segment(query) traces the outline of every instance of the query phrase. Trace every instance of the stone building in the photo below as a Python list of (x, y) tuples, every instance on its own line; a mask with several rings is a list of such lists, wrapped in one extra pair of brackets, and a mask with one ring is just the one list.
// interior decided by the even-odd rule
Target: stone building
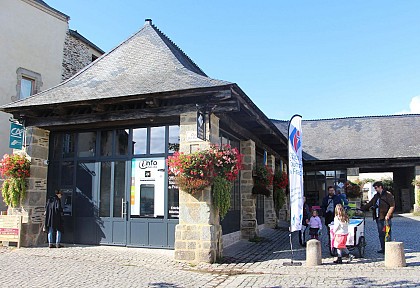
[[(414, 132), (415, 128), (420, 126), (420, 115), (416, 114), (409, 115), (376, 116), (364, 117), (352, 117), (335, 119), (307, 120), (302, 121), (302, 129), (304, 134), (303, 149), (305, 195), (309, 205), (318, 205), (327, 193), (327, 186), (333, 186), (344, 192), (344, 183), (348, 180), (355, 180), (359, 177), (359, 173), (369, 173), (392, 172), (393, 178), (393, 191), (396, 201), (396, 212), (409, 212), (414, 209), (418, 209), (420, 203), (418, 187), (413, 187), (411, 183), (414, 178), (420, 179), (420, 136)], [(272, 122), (287, 136), (287, 122), (275, 120)]]
[[(100, 56), (104, 52), (75, 31), (69, 30), (68, 24), (70, 17), (47, 5), (43, 0), (1, 0), (0, 5), (0, 61), (1, 65), (0, 90), (0, 106), (17, 100), (21, 100), (59, 84), (63, 80), (68, 78)], [(0, 120), (3, 124), (0, 129), (0, 155), (11, 152), (8, 141), (10, 129), (10, 114), (0, 113)], [(5, 210), (4, 203), (0, 199), (0, 210)]]
[[(62, 190), (66, 226), (65, 241), (72, 243), (174, 248), (176, 260), (214, 262), (222, 253), (223, 241), (256, 237), (261, 226), (275, 227), (277, 222), (272, 197), (256, 196), (251, 193), (253, 185), (252, 170), (257, 163), (262, 164), (265, 150), (268, 165), (281, 167), (287, 151), (286, 139), (275, 126), (257, 107), (237, 84), (210, 78), (180, 49), (148, 19), (141, 30), (74, 76), (55, 87), (18, 102), (3, 105), (2, 110), (25, 122), (31, 139), (26, 152), (32, 157), (31, 175), (27, 200), (24, 205), (30, 215), (25, 234), (25, 245), (39, 245), (40, 216), (47, 194), (57, 189)], [(222, 222), (213, 204), (210, 187), (200, 194), (193, 195), (178, 190), (167, 173), (166, 158), (174, 152), (171, 144), (179, 144), (180, 151), (189, 152), (208, 147), (210, 143), (231, 145), (239, 148), (244, 157), (244, 168), (232, 192), (232, 208)], [(205, 141), (196, 137), (197, 109), (205, 114)]]

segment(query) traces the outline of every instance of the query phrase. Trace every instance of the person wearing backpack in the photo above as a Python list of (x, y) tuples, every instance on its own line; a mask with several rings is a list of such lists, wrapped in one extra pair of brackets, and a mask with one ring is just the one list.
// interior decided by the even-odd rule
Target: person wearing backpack
[(374, 196), (368, 203), (361, 207), (361, 209), (366, 211), (372, 208), (373, 210), (373, 217), (377, 224), (377, 226), (381, 248), (382, 249), (377, 251), (377, 253), (385, 254), (385, 237), (386, 233), (385, 230), (385, 226), (388, 225), (389, 229), (388, 235), (391, 240), (391, 229), (393, 213), (395, 209), (395, 200), (393, 195), (389, 191), (385, 190), (381, 181), (378, 181), (373, 184), (373, 186), (377, 193)]
[(325, 221), (325, 225), (327, 229), (328, 235), (329, 238), (329, 233), (330, 229), (329, 225), (334, 219), (335, 208), (337, 204), (341, 204), (341, 198), (337, 195), (335, 193), (335, 189), (333, 186), (329, 186), (328, 189), (328, 195), (326, 195), (323, 199), (321, 207), (322, 211)]

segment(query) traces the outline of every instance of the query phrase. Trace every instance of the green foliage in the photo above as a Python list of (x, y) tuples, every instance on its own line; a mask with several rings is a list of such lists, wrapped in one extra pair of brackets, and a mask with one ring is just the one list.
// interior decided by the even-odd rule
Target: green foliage
[(393, 192), (394, 188), (393, 190), (393, 180), (390, 178), (385, 178), (381, 180), (383, 184), (383, 188), (388, 191), (391, 192)]
[(25, 179), (21, 178), (8, 178), (4, 180), (2, 189), (2, 193), (3, 201), (9, 206), (13, 207), (17, 207), (26, 196), (26, 184)]
[(231, 203), (231, 196), (232, 182), (231, 182), (224, 178), (219, 176), (214, 177), (213, 188), (213, 202), (215, 205), (219, 210), (219, 214), (222, 220), (224, 217), (227, 213), (230, 207)]
[(345, 186), (345, 192), (348, 198), (356, 198), (361, 197), (361, 187), (357, 184), (350, 181), (346, 181)]
[(26, 195), (26, 183), (25, 179), (30, 176), (30, 162), (24, 155), (14, 154), (11, 155), (5, 154), (3, 158), (0, 163), (0, 169), (2, 176), (6, 178), (3, 183), (1, 191), (4, 203), (9, 206), (16, 207), (25, 199)]
[(286, 201), (286, 196), (285, 189), (281, 189), (277, 188), (274, 191), (274, 202), (276, 211), (277, 211), (282, 208)]

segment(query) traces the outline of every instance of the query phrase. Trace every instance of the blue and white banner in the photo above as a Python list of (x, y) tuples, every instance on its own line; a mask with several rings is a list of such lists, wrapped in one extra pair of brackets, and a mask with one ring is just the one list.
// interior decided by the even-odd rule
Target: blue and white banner
[(301, 121), (302, 117), (299, 115), (294, 115), (291, 119), (289, 123), (288, 133), (289, 173), (290, 201), (291, 223), (290, 230), (291, 232), (301, 230), (303, 213), (303, 172), (302, 149), (302, 136)]

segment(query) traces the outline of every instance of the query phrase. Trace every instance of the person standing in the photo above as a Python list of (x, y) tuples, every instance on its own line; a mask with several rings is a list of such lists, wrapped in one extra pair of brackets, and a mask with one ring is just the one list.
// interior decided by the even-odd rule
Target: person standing
[(351, 253), (350, 255), (346, 245), (347, 241), (348, 234), (349, 218), (344, 209), (342, 204), (337, 204), (335, 208), (335, 213), (334, 222), (332, 230), (334, 236), (333, 243), (333, 247), (337, 249), (337, 254), (338, 256), (336, 261), (332, 261), (337, 264), (342, 264), (342, 258), (344, 254), (349, 256), (348, 262), (351, 262), (354, 257)]
[(322, 224), (321, 220), (318, 215), (318, 211), (314, 209), (312, 211), (312, 217), (310, 217), (309, 222), (309, 226), (310, 230), (309, 233), (311, 237), (311, 239), (315, 239), (318, 240), (319, 238), (320, 231), (322, 230)]
[[(63, 211), (61, 201), (62, 193), (57, 189), (54, 196), (50, 197), (47, 201), (45, 208), (45, 221), (44, 226), (46, 227), (46, 231), (48, 231), (48, 236), (49, 248), (62, 248), (61, 241), (61, 235), (64, 231), (63, 230), (63, 219), (62, 221)], [(54, 233), (55, 235), (55, 245), (54, 242)]]
[(385, 190), (381, 181), (378, 181), (373, 184), (376, 193), (372, 199), (365, 205), (360, 208), (366, 211), (373, 206), (373, 217), (376, 222), (378, 231), (381, 248), (377, 253), (385, 254), (385, 237), (386, 233), (384, 228), (387, 224), (389, 227), (389, 237), (391, 240), (391, 229), (393, 213), (395, 209), (395, 200), (393, 195), (389, 191)]
[(308, 224), (309, 219), (311, 216), (311, 214), (309, 206), (306, 202), (306, 198), (304, 195), (303, 199), (304, 203), (303, 204), (303, 210), (302, 225), (307, 226)]
[(328, 189), (328, 195), (324, 197), (321, 207), (325, 221), (325, 224), (327, 228), (328, 233), (329, 231), (329, 224), (333, 221), (334, 217), (334, 213), (336, 205), (341, 203), (341, 199), (339, 196), (335, 195), (335, 189), (333, 186), (329, 186)]

